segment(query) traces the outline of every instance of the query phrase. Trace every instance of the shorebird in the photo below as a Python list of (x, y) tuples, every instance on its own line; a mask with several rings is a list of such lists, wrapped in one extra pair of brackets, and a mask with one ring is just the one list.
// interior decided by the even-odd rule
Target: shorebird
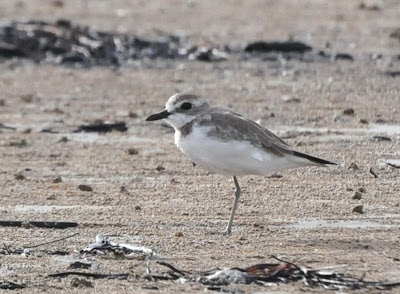
[(163, 119), (175, 129), (174, 137), (176, 146), (197, 165), (210, 172), (233, 177), (235, 188), (235, 197), (228, 224), (224, 233), (231, 234), (233, 222), (241, 194), (241, 190), (237, 178), (242, 175), (256, 175), (267, 176), (279, 171), (306, 166), (319, 166), (332, 165), (336, 163), (309, 155), (295, 150), (277, 136), (257, 123), (225, 108), (213, 106), (198, 96), (191, 94), (179, 93), (169, 97), (164, 111), (149, 116), (145, 121), (154, 121)]

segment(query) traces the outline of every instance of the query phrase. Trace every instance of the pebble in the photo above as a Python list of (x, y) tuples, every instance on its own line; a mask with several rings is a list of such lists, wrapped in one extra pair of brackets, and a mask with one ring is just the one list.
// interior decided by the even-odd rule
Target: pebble
[(82, 191), (90, 192), (93, 191), (92, 187), (88, 185), (86, 185), (82, 184), (78, 186), (78, 189)]
[[(362, 193), (358, 191), (356, 191), (352, 198), (353, 199), (358, 200), (362, 199)], [(354, 209), (353, 210), (354, 212)]]
[(62, 182), (62, 178), (59, 176), (55, 178), (54, 178), (52, 182), (53, 183), (58, 183)]
[(128, 151), (129, 156), (130, 155), (134, 155), (138, 154), (138, 150), (137, 150), (134, 148), (129, 148)]
[(166, 169), (162, 166), (160, 165), (159, 164), (156, 168), (157, 171), (162, 171)]
[(73, 278), (71, 281), (71, 286), (73, 287), (84, 288), (82, 287), (92, 288), (93, 286), (93, 284), (89, 281), (85, 279)]
[(355, 171), (360, 169), (359, 168), (357, 164), (355, 163), (351, 163), (349, 167), (347, 168), (353, 170)]
[(364, 205), (358, 205), (356, 206), (352, 209), (353, 214), (354, 213), (364, 214), (362, 213), (364, 213), (363, 206)]
[(352, 108), (348, 108), (344, 110), (343, 113), (344, 115), (348, 115), (350, 116), (355, 115), (355, 110)]

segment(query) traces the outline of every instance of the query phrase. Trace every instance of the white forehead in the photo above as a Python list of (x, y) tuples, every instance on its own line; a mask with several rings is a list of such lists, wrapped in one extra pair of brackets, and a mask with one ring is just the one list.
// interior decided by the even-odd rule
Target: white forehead
[(171, 112), (182, 104), (186, 102), (189, 102), (195, 106), (199, 106), (203, 103), (201, 99), (195, 95), (178, 93), (170, 97), (166, 103), (166, 111)]

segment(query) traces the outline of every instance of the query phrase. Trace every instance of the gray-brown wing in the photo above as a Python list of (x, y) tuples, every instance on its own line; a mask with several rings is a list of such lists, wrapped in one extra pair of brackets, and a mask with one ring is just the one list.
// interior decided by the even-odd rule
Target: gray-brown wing
[(278, 156), (283, 156), (286, 154), (293, 154), (292, 148), (286, 143), (274, 134), (265, 128), (255, 122), (245, 118), (238, 114), (227, 111), (219, 112), (221, 111), (203, 115), (195, 120), (197, 125), (204, 126), (212, 126), (209, 135), (217, 137), (221, 140), (226, 141), (236, 140), (241, 141), (248, 141), (255, 146), (261, 148)]

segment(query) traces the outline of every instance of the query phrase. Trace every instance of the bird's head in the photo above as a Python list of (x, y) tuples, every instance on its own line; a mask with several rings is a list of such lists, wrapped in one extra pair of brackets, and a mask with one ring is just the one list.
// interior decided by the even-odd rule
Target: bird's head
[(196, 95), (190, 94), (179, 93), (174, 95), (169, 98), (166, 104), (166, 109), (163, 111), (149, 116), (145, 121), (153, 121), (163, 119), (168, 123), (175, 129), (179, 129), (200, 115), (204, 114), (210, 107), (208, 103)]

